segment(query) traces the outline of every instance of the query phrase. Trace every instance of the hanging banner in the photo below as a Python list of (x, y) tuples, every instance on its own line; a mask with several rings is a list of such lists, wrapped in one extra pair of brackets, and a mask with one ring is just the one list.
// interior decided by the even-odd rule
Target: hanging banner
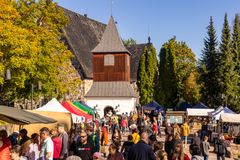
[(85, 122), (85, 117), (76, 115), (77, 114), (70, 114), (72, 115), (72, 119), (73, 123), (78, 123)]

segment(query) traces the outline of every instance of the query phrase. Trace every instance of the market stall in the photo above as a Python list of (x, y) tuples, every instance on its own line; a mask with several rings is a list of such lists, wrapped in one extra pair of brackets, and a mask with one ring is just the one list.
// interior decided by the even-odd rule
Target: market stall
[(48, 118), (52, 116), (43, 115), (38, 113), (33, 113), (33, 112), (6, 106), (0, 106), (0, 113), (1, 129), (5, 129), (10, 133), (11, 133), (16, 130), (19, 130), (24, 127), (25, 128), (29, 127), (27, 128), (34, 130), (33, 132), (29, 131), (30, 134), (36, 132), (38, 132), (40, 128), (36, 128), (36, 126), (41, 126), (41, 123), (43, 126), (52, 125), (54, 124), (58, 121), (54, 118)]
[(208, 113), (210, 115), (216, 114), (217, 113), (223, 109), (225, 107), (221, 106), (217, 108), (213, 111)]
[(209, 118), (208, 113), (214, 111), (214, 109), (198, 108), (187, 108), (187, 114), (189, 121), (191, 127), (193, 131), (197, 131), (201, 129), (202, 129), (202, 125), (206, 126), (209, 122)]
[(227, 107), (222, 108), (224, 107), (222, 107), (217, 110), (218, 111), (213, 112), (209, 112), (209, 116), (214, 120), (218, 120), (217, 121), (220, 119), (220, 115), (224, 113), (235, 114), (237, 114), (231, 110)]
[(219, 122), (221, 123), (222, 132), (228, 134), (228, 136), (233, 138), (234, 139), (235, 137), (240, 135), (240, 114), (223, 113), (220, 116)]
[(220, 122), (225, 123), (240, 124), (240, 114), (236, 114), (226, 113), (222, 113), (220, 116)]
[(208, 109), (208, 107), (204, 104), (201, 102), (197, 104), (192, 107), (192, 108), (201, 109)]
[[(62, 106), (66, 109), (72, 113), (73, 113), (72, 116), (72, 118), (76, 120), (75, 124), (76, 123), (78, 123), (82, 121), (85, 122), (90, 123), (88, 122), (92, 122), (93, 118), (93, 116), (88, 114), (88, 113), (72, 103), (73, 102), (68, 101), (64, 101), (63, 103), (62, 101)], [(77, 115), (78, 116), (80, 116), (84, 119), (78, 119)]]
[(5, 106), (0, 105), (0, 120), (13, 124), (17, 124), (24, 125), (29, 124), (43, 123), (45, 124), (58, 122), (55, 119), (51, 118), (35, 113), (34, 113), (24, 110), (11, 107)]
[(75, 101), (72, 103), (80, 109), (86, 112), (88, 113), (86, 114), (93, 115), (94, 115), (94, 110), (89, 108), (81, 103), (76, 101)]
[(208, 109), (194, 108), (187, 108), (187, 113), (188, 117), (192, 117), (190, 116), (195, 117), (208, 117), (208, 113), (214, 111), (214, 109)]
[(161, 111), (159, 112), (165, 111), (164, 107), (159, 104), (155, 101), (154, 100), (152, 101), (151, 102), (144, 106), (143, 105), (143, 110), (147, 110), (152, 111), (152, 110), (157, 111)]

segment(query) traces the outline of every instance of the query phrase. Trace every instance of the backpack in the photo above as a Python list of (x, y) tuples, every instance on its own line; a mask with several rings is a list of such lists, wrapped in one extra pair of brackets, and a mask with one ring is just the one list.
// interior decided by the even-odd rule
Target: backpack
[(224, 142), (220, 140), (221, 141), (218, 141), (217, 147), (217, 151), (218, 155), (224, 155), (226, 152), (226, 148)]

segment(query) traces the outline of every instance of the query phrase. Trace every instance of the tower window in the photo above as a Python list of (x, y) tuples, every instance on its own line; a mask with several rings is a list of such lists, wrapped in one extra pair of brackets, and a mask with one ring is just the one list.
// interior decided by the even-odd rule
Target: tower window
[(114, 66), (114, 55), (110, 54), (106, 54), (108, 55), (104, 55), (104, 66)]
[(130, 64), (130, 62), (129, 55), (126, 55), (126, 63), (128, 67)]

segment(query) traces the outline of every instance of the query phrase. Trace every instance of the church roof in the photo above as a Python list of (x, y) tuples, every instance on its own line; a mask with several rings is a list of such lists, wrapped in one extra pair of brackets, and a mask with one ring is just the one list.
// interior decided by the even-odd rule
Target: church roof
[(86, 98), (89, 97), (137, 97), (137, 96), (129, 82), (123, 81), (105, 81), (103, 82), (93, 82), (91, 89), (88, 92), (85, 96)]
[(107, 53), (126, 52), (130, 54), (128, 50), (127, 50), (123, 44), (122, 39), (120, 37), (116, 27), (115, 22), (112, 16), (111, 16), (105, 31), (104, 32), (104, 33), (99, 44), (91, 51), (94, 53)]
[[(93, 77), (92, 68), (93, 70), (92, 59), (92, 52), (91, 52), (97, 45), (100, 41), (106, 28), (106, 24), (93, 20), (87, 17), (71, 11), (61, 7), (64, 11), (66, 16), (68, 17), (69, 21), (68, 25), (64, 27), (65, 38), (65, 42), (68, 46), (69, 48), (75, 56), (73, 60), (74, 66), (76, 66), (80, 67), (81, 73), (82, 71), (83, 78), (92, 79)], [(130, 68), (131, 69), (130, 74), (131, 81), (136, 81), (137, 79), (137, 75), (140, 58), (142, 53), (143, 53), (144, 47), (148, 45), (147, 43), (143, 44), (138, 44), (134, 45), (126, 46), (127, 50), (131, 53)]]
[(99, 43), (104, 31), (106, 27), (106, 25), (97, 21), (91, 19), (87, 17), (71, 11), (64, 8), (62, 8), (64, 11), (69, 20), (68, 24), (65, 26), (64, 30), (66, 42), (69, 48), (75, 56), (76, 60), (73, 62), (78, 64), (73, 64), (76, 66), (80, 66), (81, 69), (83, 73), (82, 73), (84, 77), (82, 78), (91, 78), (93, 77), (92, 72), (92, 55), (91, 50)]
[(130, 76), (131, 82), (135, 81), (135, 82), (137, 81), (137, 77), (139, 65), (140, 63), (140, 59), (145, 47), (146, 47), (150, 44), (147, 43), (143, 43), (145, 44), (138, 44), (126, 46), (126, 47), (129, 51), (131, 53), (130, 60)]

